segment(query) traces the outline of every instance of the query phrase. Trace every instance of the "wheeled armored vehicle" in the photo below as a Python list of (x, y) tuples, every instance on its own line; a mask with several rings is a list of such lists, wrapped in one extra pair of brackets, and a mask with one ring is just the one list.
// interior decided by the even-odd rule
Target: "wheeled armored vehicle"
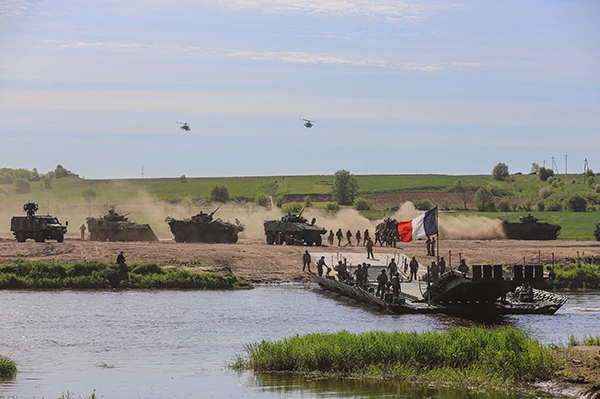
[(508, 239), (527, 240), (553, 240), (557, 239), (561, 226), (554, 224), (541, 222), (536, 218), (530, 214), (527, 216), (521, 216), (519, 222), (510, 222), (504, 221), (503, 224), (504, 233)]
[(96, 218), (91, 217), (87, 219), (88, 230), (90, 235), (90, 240), (95, 241), (158, 241), (158, 239), (153, 231), (148, 224), (142, 224), (134, 222), (128, 220), (127, 215), (119, 215), (112, 206), (106, 215)]
[(297, 215), (291, 214), (284, 215), (280, 220), (269, 220), (264, 222), (264, 230), (266, 238), (266, 243), (270, 245), (275, 244), (281, 245), (285, 242), (288, 245), (301, 245), (305, 244), (309, 246), (315, 245), (319, 246), (322, 245), (322, 235), (326, 233), (326, 229), (315, 224), (316, 220), (314, 217), (309, 224), (307, 219), (301, 216), (305, 208)]
[(165, 220), (168, 224), (176, 242), (181, 243), (185, 242), (190, 243), (196, 242), (215, 243), (236, 243), (238, 240), (238, 234), (245, 230), (244, 226), (236, 219), (235, 224), (223, 221), (220, 219), (213, 219), (213, 216), (222, 205), (220, 205), (213, 212), (207, 213), (201, 212), (188, 219), (180, 220), (168, 217)]
[(68, 221), (63, 225), (59, 222), (57, 218), (49, 215), (41, 216), (35, 214), (39, 206), (35, 203), (27, 203), (22, 207), (28, 216), (14, 216), (11, 220), (11, 230), (18, 242), (24, 242), (28, 239), (33, 239), (37, 242), (45, 242), (46, 239), (53, 239), (59, 242), (64, 242), (64, 236), (67, 232)]

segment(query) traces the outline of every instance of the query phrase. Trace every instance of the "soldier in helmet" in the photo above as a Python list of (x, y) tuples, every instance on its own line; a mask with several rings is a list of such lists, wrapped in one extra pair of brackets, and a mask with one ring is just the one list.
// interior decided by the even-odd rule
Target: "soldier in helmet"
[(381, 269), (381, 273), (377, 276), (377, 287), (376, 296), (381, 296), (383, 299), (386, 291), (386, 285), (388, 281), (388, 278), (385, 269)]
[(334, 240), (334, 234), (332, 230), (330, 230), (328, 237), (328, 242), (330, 246), (333, 246)]
[(303, 271), (305, 271), (307, 267), (308, 268), (308, 272), (311, 273), (312, 273), (311, 269), (310, 268), (311, 261), (311, 257), (307, 249), (305, 252), (303, 255)]
[(82, 224), (79, 229), (80, 229), (81, 237), (82, 242), (85, 238), (85, 234), (86, 230), (85, 224)]
[(336, 233), (336, 237), (338, 240), (338, 246), (341, 246), (341, 242), (343, 238), (343, 233), (340, 227)]
[(356, 230), (358, 231), (356, 232), (355, 237), (357, 241), (357, 246), (360, 246), (361, 237), (361, 233), (360, 230)]
[(327, 269), (331, 269), (326, 265), (325, 261), (325, 258), (326, 257), (322, 256), (317, 263), (317, 271), (320, 278), (323, 274), (323, 268), (326, 267)]
[(352, 234), (350, 230), (348, 230), (346, 234), (347, 241), (348, 241), (346, 245), (352, 246), (351, 239), (353, 235)]

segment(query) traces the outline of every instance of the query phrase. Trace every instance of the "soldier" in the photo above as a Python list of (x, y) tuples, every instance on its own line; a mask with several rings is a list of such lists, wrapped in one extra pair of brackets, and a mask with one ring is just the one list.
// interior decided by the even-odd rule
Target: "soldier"
[(415, 281), (416, 279), (417, 281), (417, 274), (419, 265), (414, 256), (413, 256), (409, 266), (410, 268), (410, 281), (412, 282), (414, 276)]
[(366, 229), (363, 236), (363, 245), (366, 245), (368, 240), (370, 240), (370, 236), (369, 231), (370, 230)]
[(383, 246), (383, 243), (381, 239), (381, 234), (380, 232), (376, 230), (375, 235), (375, 243), (373, 244), (377, 244), (378, 241), (380, 244), (380, 246)]
[(122, 250), (118, 256), (116, 261), (118, 265), (118, 281), (116, 281), (110, 284), (115, 288), (118, 288), (120, 284), (120, 281), (127, 280), (128, 278), (128, 269), (126, 264), (126, 260), (123, 254)]
[(401, 292), (400, 287), (400, 276), (398, 272), (396, 272), (393, 276), (391, 282), (393, 297), (395, 298), (399, 297), (399, 293)]
[(368, 239), (366, 246), (367, 252), (367, 259), (372, 258), (370, 259), (374, 259), (373, 250), (373, 243), (371, 239)]
[(404, 257), (403, 260), (403, 269), (404, 275), (407, 275), (408, 269), (408, 262), (407, 257)]
[(342, 281), (346, 281), (349, 277), (349, 275), (347, 271), (346, 259), (344, 259), (344, 263), (340, 260), (335, 268), (337, 272), (339, 281), (344, 282)]
[(435, 261), (432, 261), (430, 268), (430, 274), (432, 283), (435, 284), (438, 282), (439, 278), (439, 268)]
[(358, 264), (358, 266), (356, 270), (354, 271), (356, 284), (357, 287), (362, 288), (363, 286), (363, 268), (361, 264)]
[(384, 297), (386, 289), (386, 285), (388, 281), (388, 277), (387, 277), (385, 269), (382, 269), (380, 274), (377, 277), (377, 287), (376, 296), (381, 296), (382, 300)]
[(357, 242), (357, 246), (360, 246), (361, 237), (361, 233), (358, 229), (355, 235)]
[(446, 263), (443, 256), (442, 258), (441, 256), (439, 263), (439, 267), (440, 275), (443, 275), (445, 273), (446, 269)]
[(397, 265), (394, 258), (393, 257), (388, 266), (388, 272), (390, 276), (394, 276), (397, 272)]
[(466, 275), (469, 271), (468, 265), (466, 263), (465, 259), (461, 259), (458, 267), (457, 270)]
[(363, 263), (363, 286), (366, 290), (367, 289), (369, 288), (369, 275), (368, 273), (371, 266), (370, 264)]
[(80, 229), (81, 237), (82, 242), (84, 239), (85, 241), (85, 235), (86, 229), (85, 224), (82, 224), (79, 229)]
[(330, 269), (326, 264), (325, 262), (325, 258), (323, 255), (320, 260), (317, 263), (317, 267), (318, 275), (321, 277), (323, 274), (323, 267)]
[(333, 246), (334, 238), (334, 234), (332, 230), (330, 230), (328, 238), (328, 242), (330, 246)]
[(352, 234), (350, 230), (348, 230), (346, 234), (347, 241), (348, 241), (346, 245), (352, 246), (351, 239), (353, 235)]
[(435, 256), (435, 251), (436, 239), (434, 236), (431, 241), (431, 256)]
[(307, 267), (309, 273), (312, 273), (311, 268), (310, 270), (311, 257), (307, 249), (303, 255), (303, 270), (304, 272)]
[(432, 242), (430, 237), (428, 235), (426, 242), (427, 252), (427, 256), (431, 256), (431, 246)]
[(343, 233), (340, 227), (336, 233), (336, 237), (338, 240), (338, 246), (341, 246), (341, 242), (343, 238)]
[(126, 258), (125, 258), (122, 250), (118, 256), (117, 255), (116, 263), (119, 265), (125, 264), (126, 262)]

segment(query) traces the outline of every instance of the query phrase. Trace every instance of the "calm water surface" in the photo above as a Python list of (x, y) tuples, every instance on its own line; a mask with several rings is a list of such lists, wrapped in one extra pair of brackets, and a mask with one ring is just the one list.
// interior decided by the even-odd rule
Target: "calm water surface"
[[(15, 380), (0, 382), (0, 395), (22, 398), (55, 398), (66, 392), (86, 396), (94, 392), (103, 398), (311, 398), (429, 397), (444, 398), (518, 398), (499, 394), (478, 394), (454, 390), (411, 386), (404, 384), (342, 380), (330, 381), (255, 375), (249, 372), (239, 373), (226, 368), (243, 350), (245, 344), (262, 340), (273, 340), (298, 334), (346, 330), (359, 333), (372, 330), (399, 331), (445, 330), (449, 327), (468, 324), (464, 321), (442, 316), (412, 315), (405, 316), (383, 315), (311, 286), (280, 285), (259, 287), (253, 290), (232, 292), (214, 291), (33, 292), (27, 291), (0, 291), (0, 353), (18, 362), (19, 372)], [(554, 316), (517, 316), (504, 318), (501, 322), (523, 329), (543, 342), (566, 343), (571, 333), (578, 338), (600, 334), (600, 293), (572, 295), (569, 303)]]

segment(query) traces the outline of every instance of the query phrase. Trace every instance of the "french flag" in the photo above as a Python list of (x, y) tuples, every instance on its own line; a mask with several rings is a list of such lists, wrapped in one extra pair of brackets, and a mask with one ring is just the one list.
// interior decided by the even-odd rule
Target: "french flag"
[(425, 238), (432, 235), (438, 234), (437, 206), (433, 209), (425, 212), (425, 213), (410, 221), (398, 223), (398, 231), (401, 241), (405, 242)]

